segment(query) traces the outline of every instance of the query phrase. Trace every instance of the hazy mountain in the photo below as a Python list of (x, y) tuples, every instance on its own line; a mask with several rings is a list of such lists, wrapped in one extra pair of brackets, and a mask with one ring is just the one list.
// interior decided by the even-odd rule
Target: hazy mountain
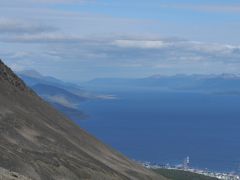
[(56, 108), (72, 119), (76, 120), (83, 119), (87, 116), (79, 109), (80, 102), (87, 100), (91, 96), (87, 96), (86, 93), (81, 88), (74, 84), (62, 81), (56, 78), (48, 76), (44, 76), (42, 75), (38, 72), (34, 70), (26, 70), (24, 71), (18, 72), (18, 74), (24, 81), (29, 86), (40, 96), (50, 103)]
[(54, 106), (57, 109), (62, 112), (67, 116), (75, 120), (84, 119), (86, 116), (79, 108), (81, 102), (86, 100), (87, 99), (86, 97), (82, 97), (78, 95), (76, 95), (64, 89), (59, 88), (54, 86), (43, 84), (37, 84), (33, 86), (32, 85), (32, 89), (39, 95)]
[(38, 72), (34, 70), (24, 70), (26, 71), (17, 72), (18, 75), (23, 79), (25, 83), (37, 92), (37, 94), (53, 105), (57, 109), (62, 112), (70, 118), (74, 120), (84, 119), (88, 116), (82, 112), (80, 106), (81, 102), (88, 100), (97, 99), (112, 99), (117, 98), (113, 96), (115, 95), (103, 94), (97, 94), (86, 91), (84, 89), (77, 85), (72, 83), (65, 82), (56, 78), (48, 76), (44, 76), (42, 75)]
[[(77, 106), (82, 101), (84, 101), (88, 98), (74, 94), (64, 89), (54, 86), (43, 84), (37, 84), (31, 87), (41, 96), (44, 97), (49, 100), (54, 102), (61, 103), (61, 99), (64, 99), (66, 102), (65, 106), (73, 107)], [(62, 104), (64, 105), (64, 101)], [(54, 99), (55, 96), (55, 101)]]
[(18, 75), (18, 73), (23, 76), (28, 76), (29, 77), (36, 78), (41, 79), (39, 78), (44, 78), (44, 76), (43, 76), (38, 72), (34, 70), (23, 70), (25, 71), (21, 71), (17, 73)]
[(0, 167), (13, 171), (30, 178), (38, 180), (63, 179), (75, 180), (84, 179), (107, 179), (111, 180), (118, 179), (133, 179), (137, 180), (142, 179), (165, 179), (157, 175), (153, 172), (146, 169), (141, 166), (136, 164), (112, 149), (102, 143), (84, 131), (44, 101), (25, 85), (25, 83), (20, 79), (7, 67), (0, 61), (0, 139)]
[(45, 76), (34, 70), (24, 70), (26, 71), (21, 71), (16, 73), (28, 84), (26, 85), (32, 86), (37, 84), (41, 84), (54, 85), (60, 87), (67, 87), (68, 89), (73, 88), (80, 88), (74, 84), (66, 82), (63, 81), (53, 77), (49, 76)]
[(113, 88), (113, 87), (117, 88), (121, 87), (148, 88), (157, 88), (166, 90), (189, 91), (202, 91), (206, 92), (227, 93), (236, 93), (240, 92), (240, 76), (232, 74), (225, 74), (213, 75), (181, 75), (167, 76), (157, 75), (145, 78), (134, 79), (122, 78), (107, 78), (95, 79), (91, 81), (82, 84), (87, 87), (102, 87)]

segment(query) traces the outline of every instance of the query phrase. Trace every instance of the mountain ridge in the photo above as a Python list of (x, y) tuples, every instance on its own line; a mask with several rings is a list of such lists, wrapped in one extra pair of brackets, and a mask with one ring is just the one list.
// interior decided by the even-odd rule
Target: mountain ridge
[(24, 81), (19, 78), (10, 68), (5, 65), (1, 59), (0, 60), (0, 80), (3, 80), (9, 83), (14, 87), (22, 91), (27, 91), (33, 93), (34, 93), (31, 89), (27, 87), (27, 86), (24, 82)]
[(187, 75), (183, 74), (181, 75), (167, 76), (157, 75), (149, 77), (143, 78), (134, 78), (136, 79), (128, 78), (101, 78), (92, 80), (81, 84), (88, 88), (103, 88), (107, 89), (114, 88), (150, 88), (158, 90), (170, 91), (193, 92), (214, 93), (221, 94), (219, 93), (232, 94), (238, 94), (240, 87), (240, 76), (236, 74), (215, 74), (217, 75), (212, 74), (208, 75), (200, 74)]

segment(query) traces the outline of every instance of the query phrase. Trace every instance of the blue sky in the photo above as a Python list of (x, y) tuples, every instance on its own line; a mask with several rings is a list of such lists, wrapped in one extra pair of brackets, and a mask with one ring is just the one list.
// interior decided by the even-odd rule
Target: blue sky
[(75, 82), (87, 80), (99, 77), (143, 77), (155, 74), (208, 74), (231, 73), (238, 74), (240, 69), (240, 38), (238, 38), (240, 30), (240, 2), (235, 0), (194, 0), (150, 0), (146, 1), (140, 0), (124, 0), (118, 1), (102, 0), (1, 0), (0, 5), (0, 57), (15, 70), (34, 69), (44, 74)]

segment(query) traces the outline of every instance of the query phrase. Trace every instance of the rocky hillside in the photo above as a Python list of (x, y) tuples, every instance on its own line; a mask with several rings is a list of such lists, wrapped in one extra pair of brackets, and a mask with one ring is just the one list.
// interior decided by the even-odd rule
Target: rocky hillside
[(2, 168), (0, 168), (0, 180), (31, 180), (30, 178), (26, 177), (15, 172), (10, 171)]
[(136, 164), (114, 150), (99, 141), (77, 126), (63, 115), (57, 111), (39, 97), (30, 89), (6, 66), (0, 60), (0, 153), (0, 167), (9, 170), (4, 173), (16, 172), (12, 179), (20, 177), (20, 173), (22, 178), (27, 177), (36, 180), (77, 180), (82, 179), (115, 180), (119, 179), (124, 180), (130, 179), (134, 180), (154, 179), (158, 180), (164, 178)]

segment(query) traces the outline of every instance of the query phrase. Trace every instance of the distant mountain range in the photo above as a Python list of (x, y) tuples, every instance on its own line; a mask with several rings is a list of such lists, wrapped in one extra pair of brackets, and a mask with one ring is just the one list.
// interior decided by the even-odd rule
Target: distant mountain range
[(219, 75), (181, 75), (167, 76), (157, 75), (145, 78), (134, 79), (124, 78), (104, 78), (96, 79), (87, 82), (81, 85), (88, 87), (117, 88), (129, 87), (136, 88), (153, 88), (161, 90), (184, 91), (204, 92), (217, 93), (223, 93), (240, 94), (240, 76), (231, 74), (221, 74)]
[(30, 70), (25, 70), (27, 71), (17, 72), (17, 73), (24, 81), (24, 82), (34, 90), (39, 95), (54, 106), (57, 109), (62, 112), (69, 117), (74, 120), (84, 119), (87, 116), (79, 109), (80, 103), (90, 98), (89, 93), (88, 95), (78, 86), (74, 84), (62, 81), (53, 77), (48, 76), (44, 76), (37, 72), (38, 71)]
[(21, 78), (23, 78), (26, 83), (31, 86), (38, 84), (45, 84), (59, 87), (60, 85), (63, 88), (74, 89), (78, 89), (80, 88), (76, 85), (71, 83), (65, 82), (56, 78), (49, 76), (44, 76), (38, 72), (34, 70), (26, 70), (22, 71), (16, 72)]
[(26, 84), (36, 91), (39, 95), (47, 101), (51, 103), (54, 107), (62, 112), (69, 117), (74, 120), (79, 120), (84, 119), (88, 116), (82, 112), (80, 107), (81, 103), (88, 100), (97, 99), (113, 99), (118, 98), (113, 95), (103, 94), (96, 94), (88, 92), (86, 89), (106, 89), (110, 90), (134, 88), (150, 88), (155, 90), (168, 91), (180, 91), (212, 93), (220, 95), (228, 94), (233, 95), (240, 95), (240, 76), (231, 74), (207, 75), (176, 75), (172, 76), (156, 75), (150, 77), (134, 79), (126, 78), (101, 78), (95, 79), (79, 85), (71, 83), (65, 82), (56, 78), (48, 76), (44, 76), (36, 71), (32, 70), (29, 70), (16, 73), (26, 82)]
[(77, 121), (79, 120), (86, 119), (88, 116), (81, 111), (81, 103), (88, 100), (94, 100), (98, 99), (103, 100), (103, 99), (107, 100), (116, 99), (115, 95), (107, 94), (99, 94), (95, 92), (93, 93), (84, 89), (85, 88), (77, 84), (66, 82), (50, 76), (44, 76), (38, 72), (34, 70), (24, 70), (26, 71), (16, 72), (18, 76), (22, 78), (26, 84), (34, 90), (37, 94), (50, 103), (57, 109), (73, 120)]

